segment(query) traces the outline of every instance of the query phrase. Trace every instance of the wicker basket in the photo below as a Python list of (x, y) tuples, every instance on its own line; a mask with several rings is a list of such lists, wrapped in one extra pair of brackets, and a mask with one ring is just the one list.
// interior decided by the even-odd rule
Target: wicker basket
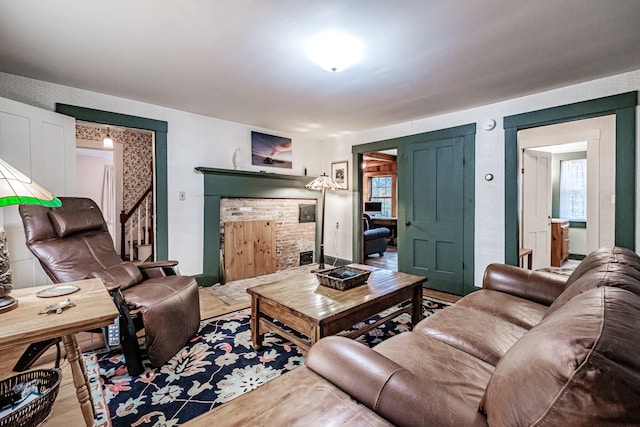
[(5, 397), (10, 397), (12, 393), (12, 387), (22, 382), (28, 382), (33, 380), (37, 380), (37, 387), (41, 395), (32, 401), (10, 413), (0, 419), (0, 427), (10, 426), (14, 427), (31, 426), (35, 426), (43, 422), (48, 416), (51, 410), (53, 404), (57, 396), (61, 379), (61, 370), (57, 369), (45, 369), (28, 371), (0, 381), (0, 396)]
[(365, 284), (372, 271), (345, 266), (327, 270), (320, 271), (315, 273), (318, 279), (320, 284), (329, 287), (343, 291)]

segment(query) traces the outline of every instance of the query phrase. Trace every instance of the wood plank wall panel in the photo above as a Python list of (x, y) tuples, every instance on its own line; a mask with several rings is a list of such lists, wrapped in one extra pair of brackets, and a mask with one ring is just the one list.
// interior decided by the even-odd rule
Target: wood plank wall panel
[(271, 220), (228, 222), (224, 224), (225, 241), (224, 252), (225, 281), (232, 281), (259, 276), (276, 272), (276, 252), (275, 223)]

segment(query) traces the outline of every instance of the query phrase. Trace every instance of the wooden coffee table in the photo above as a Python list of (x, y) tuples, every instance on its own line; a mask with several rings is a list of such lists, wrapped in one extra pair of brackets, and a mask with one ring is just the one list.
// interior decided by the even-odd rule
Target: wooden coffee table
[[(372, 324), (344, 335), (353, 338), (363, 334), (384, 322), (396, 317), (402, 313), (410, 313), (414, 325), (422, 319), (422, 285), (427, 281), (425, 277), (355, 264), (351, 266), (372, 271), (366, 284), (343, 291), (320, 285), (314, 273), (304, 273), (275, 282), (246, 289), (252, 299), (251, 327), (253, 344), (256, 350), (261, 348), (265, 332), (273, 331), (295, 343), (304, 353), (322, 337), (339, 333), (383, 311), (405, 303), (392, 313)], [(274, 319), (308, 338), (302, 338), (276, 324)]]

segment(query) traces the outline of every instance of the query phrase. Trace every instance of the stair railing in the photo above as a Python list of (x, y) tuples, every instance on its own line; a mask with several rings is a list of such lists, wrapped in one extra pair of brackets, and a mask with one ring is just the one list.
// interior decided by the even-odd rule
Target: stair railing
[(120, 234), (121, 236), (120, 253), (122, 260), (127, 260), (126, 250), (127, 248), (127, 241), (126, 224), (132, 216), (137, 215), (137, 226), (135, 231), (133, 221), (129, 222), (129, 258), (133, 261), (134, 234), (137, 234), (137, 244), (141, 245), (144, 238), (144, 244), (148, 244), (153, 241), (152, 228), (150, 220), (152, 216), (149, 211), (149, 200), (152, 190), (152, 183), (139, 198), (129, 211), (122, 210), (120, 214)]

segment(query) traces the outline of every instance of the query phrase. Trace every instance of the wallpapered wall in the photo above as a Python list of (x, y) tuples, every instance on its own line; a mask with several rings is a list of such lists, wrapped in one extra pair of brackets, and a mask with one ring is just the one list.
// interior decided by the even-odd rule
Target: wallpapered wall
[[(110, 128), (109, 133), (115, 144), (123, 144), (123, 209), (129, 210), (153, 181), (152, 161), (153, 157), (153, 142), (151, 133), (132, 129), (125, 130)], [(107, 133), (107, 129), (78, 124), (76, 124), (76, 139), (102, 141)], [(153, 213), (152, 199), (149, 200), (149, 210)], [(134, 228), (137, 224), (137, 217), (134, 216)]]

